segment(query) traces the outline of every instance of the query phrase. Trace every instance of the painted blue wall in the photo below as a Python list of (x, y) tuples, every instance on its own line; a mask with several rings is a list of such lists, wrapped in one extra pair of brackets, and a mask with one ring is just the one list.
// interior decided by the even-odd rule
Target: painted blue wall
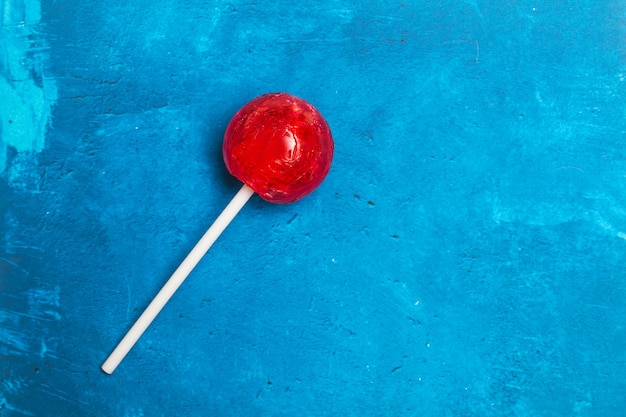
[[(3, 0), (0, 51), (0, 416), (521, 416), (622, 416), (626, 405), (626, 316), (624, 266), (626, 259), (626, 5), (621, 1), (421, 1), (230, 2), (131, 0), (126, 2)], [(220, 153), (223, 131), (233, 113), (254, 95), (285, 90), (311, 101), (328, 119), (336, 140), (335, 160), (329, 177), (315, 193), (294, 205), (276, 206), (253, 197), (112, 377), (100, 372), (100, 364), (240, 185), (225, 172)]]

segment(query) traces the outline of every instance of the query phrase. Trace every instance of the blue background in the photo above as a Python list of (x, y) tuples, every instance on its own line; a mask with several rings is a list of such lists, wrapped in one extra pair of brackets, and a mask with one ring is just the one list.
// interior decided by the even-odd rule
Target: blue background
[[(623, 416), (626, 408), (626, 285), (624, 275), (626, 244), (626, 4), (622, 1), (372, 1), (276, 2), (131, 0), (127, 2), (3, 0), (0, 50), (0, 416), (604, 416)], [(335, 160), (328, 178), (310, 197), (288, 206), (271, 205), (254, 196), (112, 376), (105, 375), (98, 367), (183, 258), (241, 185), (226, 173), (221, 157), (221, 137), (232, 114), (251, 98), (270, 91), (287, 91), (311, 101), (327, 118), (336, 140)]]

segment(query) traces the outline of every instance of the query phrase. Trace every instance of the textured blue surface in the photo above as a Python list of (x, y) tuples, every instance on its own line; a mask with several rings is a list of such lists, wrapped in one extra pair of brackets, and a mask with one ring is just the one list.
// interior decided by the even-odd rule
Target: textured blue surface
[[(3, 0), (0, 60), (0, 416), (604, 416), (623, 416), (626, 408), (626, 285), (623, 271), (626, 258), (626, 5), (620, 0), (557, 1), (321, 2), (223, 2), (132, 0), (126, 2)], [(275, 206), (253, 197), (114, 374), (107, 377), (98, 367), (240, 185), (225, 172), (220, 153), (222, 134), (231, 115), (250, 98), (269, 91), (287, 91), (311, 101), (328, 119), (336, 140), (335, 162), (328, 178), (314, 194), (293, 205)]]

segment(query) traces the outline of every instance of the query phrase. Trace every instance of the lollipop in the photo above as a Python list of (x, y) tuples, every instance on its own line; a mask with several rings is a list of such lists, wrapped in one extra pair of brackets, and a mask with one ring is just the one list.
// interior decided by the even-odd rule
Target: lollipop
[(311, 193), (325, 178), (330, 168), (334, 146), (329, 126), (318, 110), (304, 100), (286, 93), (272, 93), (257, 97), (242, 107), (234, 116), (227, 127), (223, 144), (223, 156), (228, 172), (245, 183), (177, 269), (103, 364), (101, 369), (109, 375), (113, 372), (204, 255), (255, 192), (266, 201), (283, 204), (294, 202)]

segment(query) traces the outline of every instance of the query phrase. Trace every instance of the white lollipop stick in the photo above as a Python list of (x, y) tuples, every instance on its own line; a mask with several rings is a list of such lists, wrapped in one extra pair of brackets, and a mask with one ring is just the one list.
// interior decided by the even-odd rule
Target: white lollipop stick
[(110, 375), (117, 367), (155, 318), (194, 268), (233, 219), (254, 193), (252, 189), (244, 184), (218, 217), (165, 284), (103, 364), (101, 369)]

